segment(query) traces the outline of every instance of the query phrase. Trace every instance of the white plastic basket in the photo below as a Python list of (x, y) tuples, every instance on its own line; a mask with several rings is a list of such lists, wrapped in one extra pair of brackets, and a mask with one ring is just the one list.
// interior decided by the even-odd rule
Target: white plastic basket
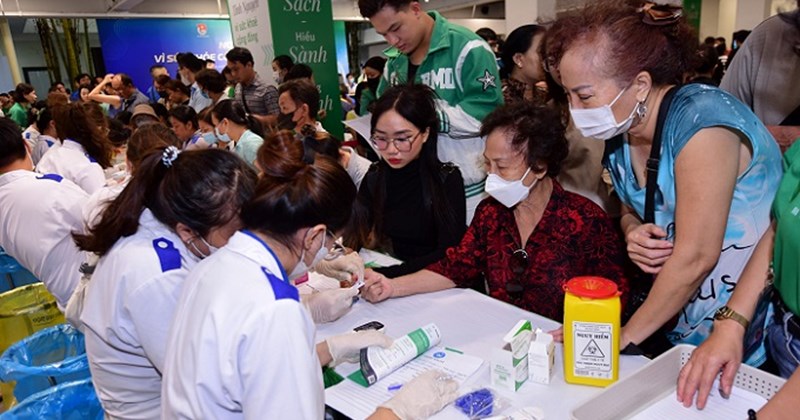
[[(630, 376), (614, 384), (585, 402), (572, 411), (571, 418), (575, 420), (619, 420), (632, 417), (669, 393), (675, 393), (678, 376), (681, 368), (689, 359), (696, 346), (690, 345), (678, 345), (641, 368)], [(742, 364), (735, 378), (734, 387), (751, 391), (769, 400), (781, 387), (786, 380), (771, 374)]]

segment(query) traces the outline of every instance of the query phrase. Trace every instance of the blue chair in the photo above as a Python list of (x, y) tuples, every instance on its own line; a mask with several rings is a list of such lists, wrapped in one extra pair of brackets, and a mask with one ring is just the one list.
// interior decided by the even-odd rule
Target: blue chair
[(10, 410), (0, 415), (0, 420), (29, 420), (50, 419), (73, 420), (103, 420), (104, 413), (90, 378), (84, 380), (65, 383), (32, 395), (21, 403)]

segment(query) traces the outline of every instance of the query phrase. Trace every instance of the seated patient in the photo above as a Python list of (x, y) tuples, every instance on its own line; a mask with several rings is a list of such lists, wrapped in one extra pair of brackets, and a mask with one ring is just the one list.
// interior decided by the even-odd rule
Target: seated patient
[(383, 159), (368, 170), (359, 188), (359, 201), (368, 211), (363, 235), (365, 246), (392, 254), (405, 263), (377, 270), (386, 276), (395, 277), (415, 272), (442, 258), (447, 248), (456, 245), (462, 238), (466, 225), (466, 202), (461, 171), (454, 164), (441, 162), (437, 155), (437, 142), (439, 122), (436, 112), (435, 93), (424, 85), (400, 85), (387, 90), (376, 103), (372, 115), (371, 142)]
[(488, 173), (486, 191), (492, 196), (480, 202), (473, 220), (460, 244), (448, 249), (444, 258), (415, 273), (391, 279), (370, 271), (362, 295), (374, 303), (388, 298), (441, 290), (457, 286), (467, 286), (470, 280), (484, 272), (491, 296), (558, 321), (563, 319), (563, 283), (576, 276), (593, 275), (605, 277), (617, 282), (623, 294), (628, 288), (623, 274), (624, 247), (610, 220), (600, 207), (582, 196), (565, 191), (555, 179), (568, 150), (560, 115), (555, 111), (525, 102), (498, 108), (484, 120), (480, 135), (487, 138), (484, 152)]

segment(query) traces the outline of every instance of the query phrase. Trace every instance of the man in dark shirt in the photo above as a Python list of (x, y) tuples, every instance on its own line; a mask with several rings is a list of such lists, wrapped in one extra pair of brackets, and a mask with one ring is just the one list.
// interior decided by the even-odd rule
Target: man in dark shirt
[(127, 74), (119, 73), (114, 75), (111, 81), (111, 86), (120, 96), (122, 100), (120, 112), (125, 111), (133, 113), (135, 106), (141, 104), (149, 104), (149, 98), (139, 91), (133, 83), (132, 79)]
[(254, 61), (251, 53), (247, 48), (235, 47), (226, 54), (227, 66), (230, 70), (233, 77), (237, 82), (235, 89), (234, 100), (243, 105), (245, 111), (263, 124), (272, 125), (276, 124), (279, 111), (278, 99), (279, 95), (276, 87), (265, 83), (254, 69)]

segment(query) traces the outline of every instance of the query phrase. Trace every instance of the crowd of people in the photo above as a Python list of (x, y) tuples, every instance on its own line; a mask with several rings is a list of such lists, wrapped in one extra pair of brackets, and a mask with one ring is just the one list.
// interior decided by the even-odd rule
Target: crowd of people
[[(678, 400), (703, 409), (713, 381), (721, 374), (721, 391), (729, 394), (738, 365), (745, 363), (792, 378), (758, 415), (768, 419), (791, 415), (791, 395), (800, 392), (800, 268), (795, 264), (800, 237), (797, 233), (800, 137), (798, 93), (800, 11), (773, 16), (750, 32), (736, 32), (731, 52), (720, 38), (699, 44), (680, 7), (637, 0), (602, 0), (569, 12), (550, 23), (523, 25), (501, 39), (485, 29), (474, 33), (411, 0), (359, 0), (359, 10), (391, 47), (365, 62), (362, 77), (342, 78), (342, 100), (347, 112), (371, 116), (370, 149), (345, 146), (320, 124), (319, 93), (310, 68), (281, 54), (272, 62), (274, 81), (262, 79), (247, 48), (232, 48), (222, 73), (190, 52), (178, 54), (179, 75), (174, 80), (163, 66), (152, 66), (149, 89), (142, 93), (128, 75), (78, 76), (72, 96), (57, 83), (42, 102), (31, 85), (19, 84), (10, 98), (0, 95), (7, 118), (0, 119), (0, 245), (45, 284), (73, 324), (84, 332), (94, 386), (109, 418), (167, 418), (324, 417), (321, 367), (356, 361), (362, 347), (391, 345), (392, 340), (378, 331), (362, 331), (315, 342), (315, 324), (334, 321), (349, 311), (355, 293), (372, 302), (455, 287), (470, 287), (521, 308), (561, 322), (565, 283), (574, 276), (603, 276), (618, 284), (624, 308), (620, 348), (657, 354), (678, 343), (699, 346), (680, 374)], [(418, 377), (376, 410), (372, 418), (423, 418), (432, 414), (454, 399), (456, 384), (431, 371)], [(296, 287), (311, 270), (349, 284), (363, 274), (365, 286), (300, 293)], [(402, 264), (366, 270), (356, 251), (363, 247), (390, 253)]]

